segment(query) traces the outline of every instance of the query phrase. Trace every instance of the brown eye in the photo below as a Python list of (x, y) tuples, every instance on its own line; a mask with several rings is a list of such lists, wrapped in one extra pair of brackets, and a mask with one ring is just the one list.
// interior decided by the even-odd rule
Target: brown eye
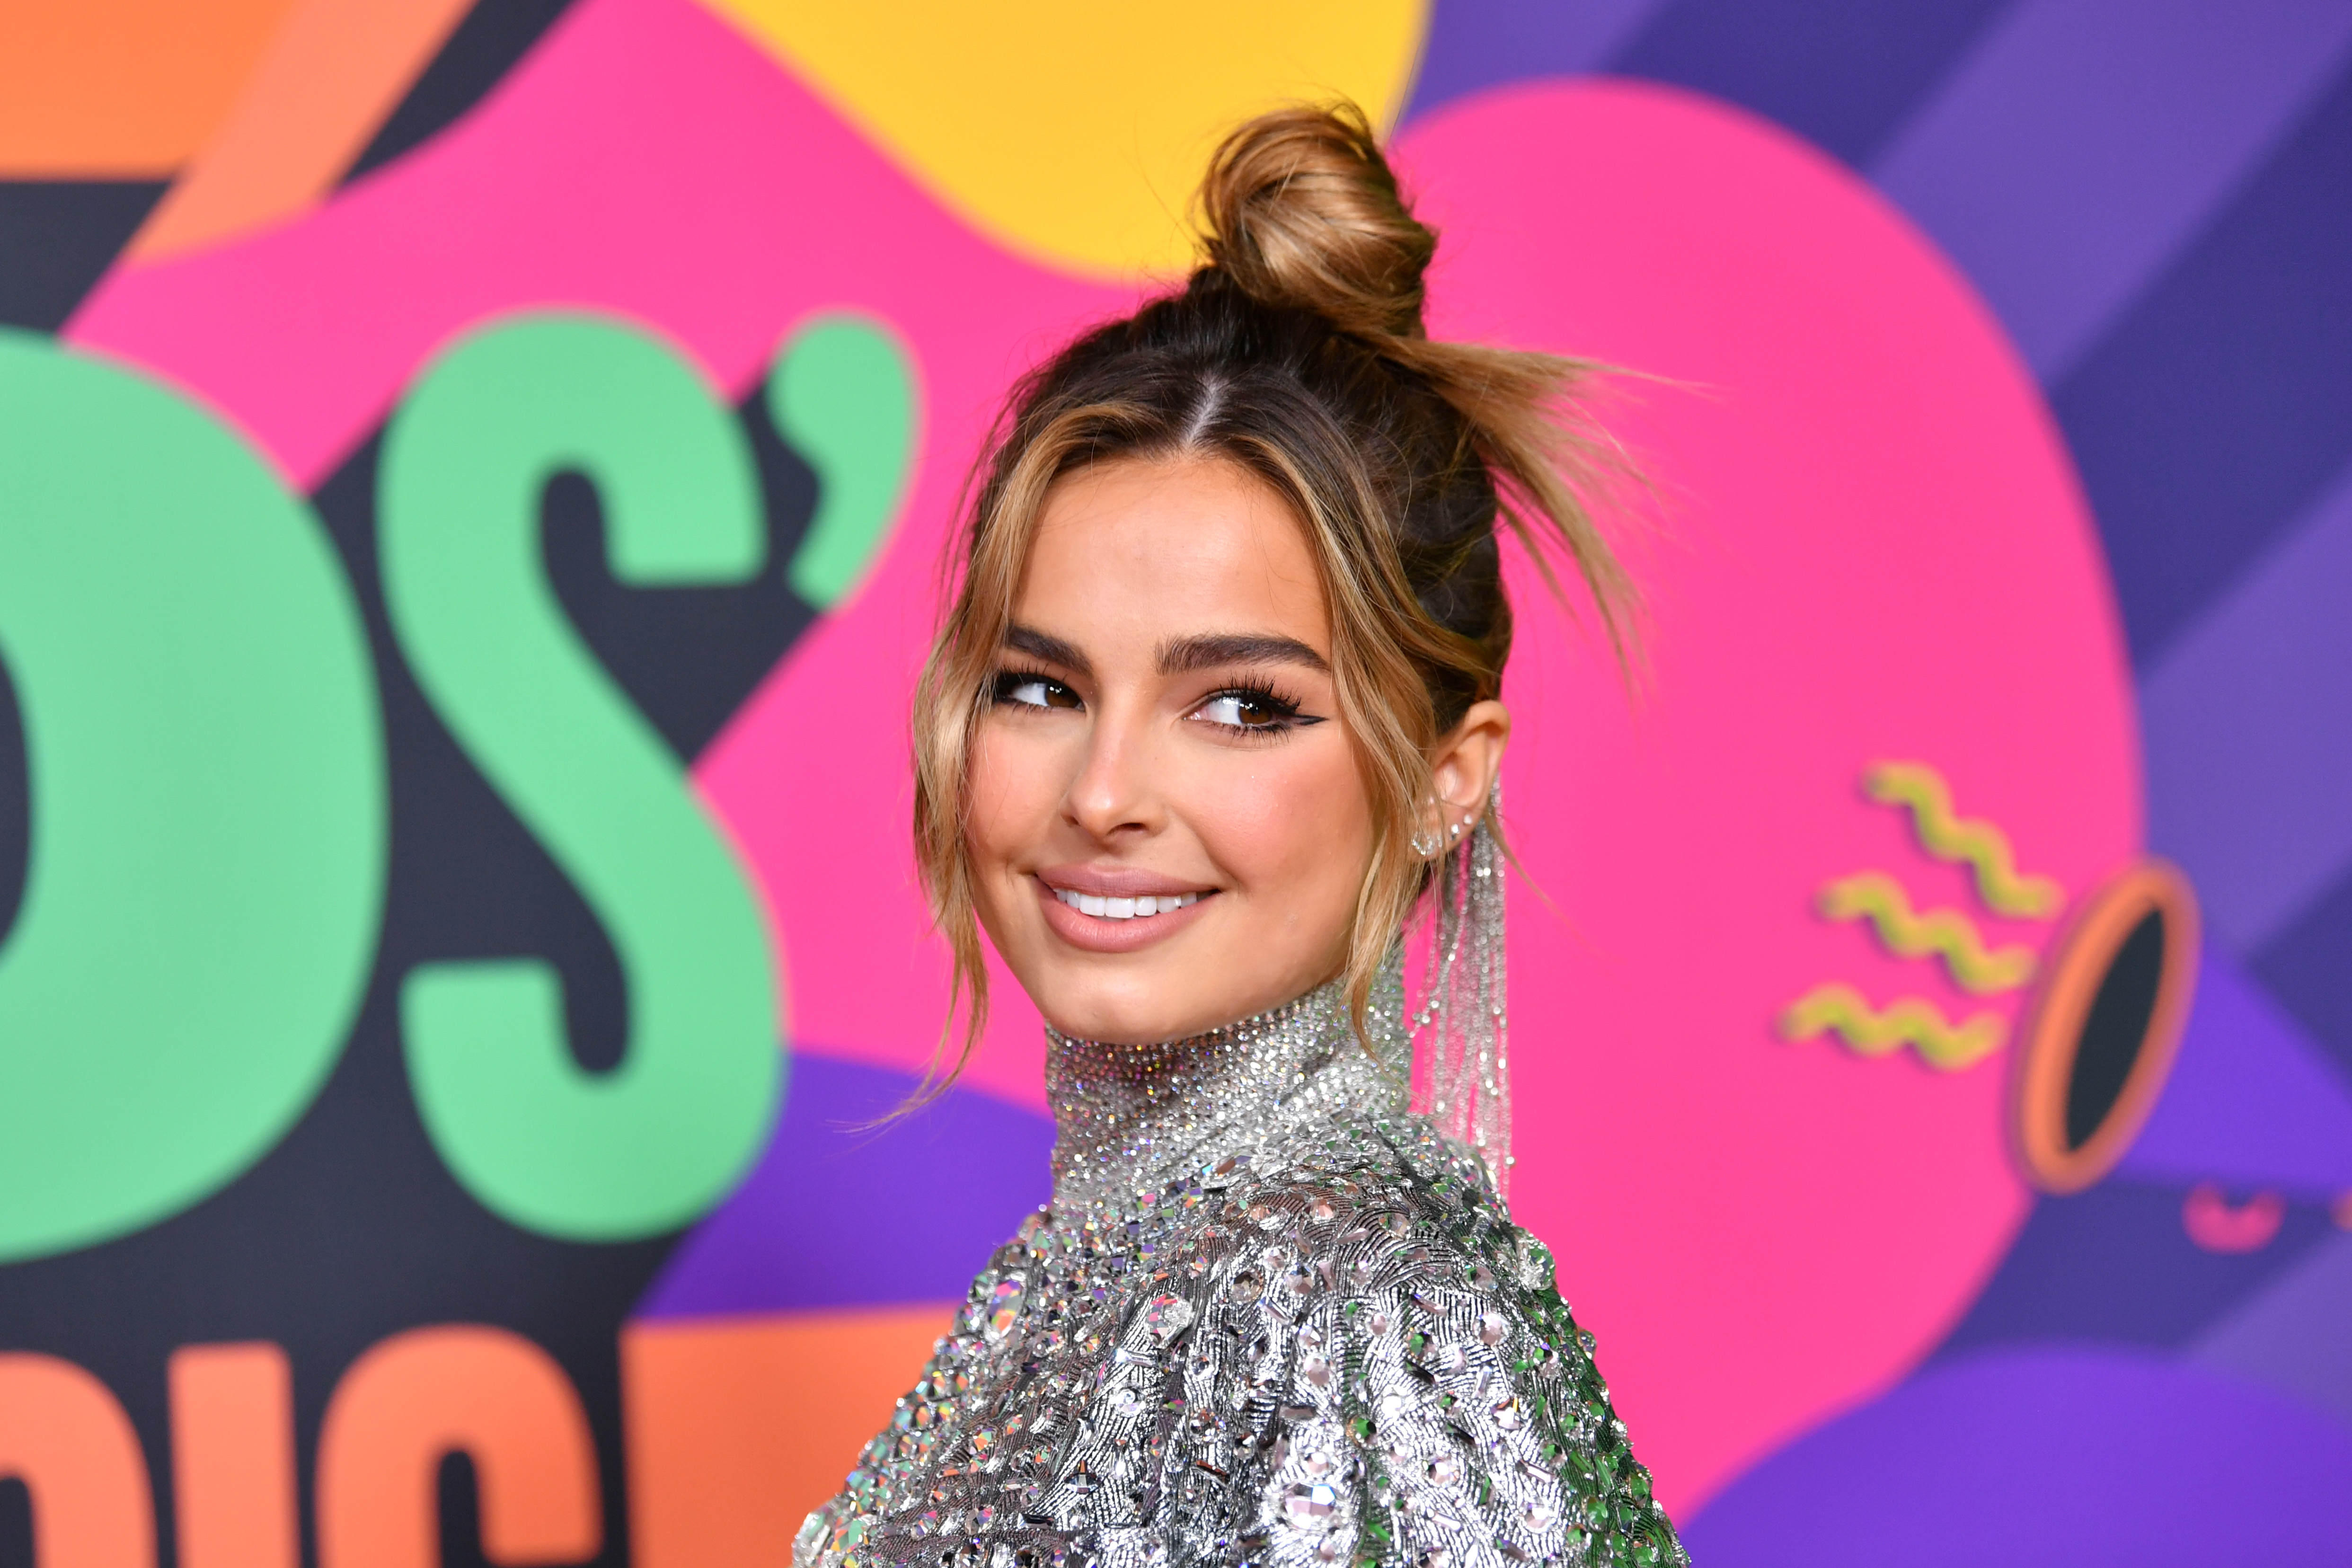
[(1078, 710), (1084, 705), (1072, 689), (1060, 682), (1040, 676), (1006, 672), (998, 674), (994, 685), (993, 700), (1000, 705), (1045, 709)]
[(1268, 730), (1286, 726), (1296, 716), (1296, 707), (1266, 693), (1244, 690), (1218, 693), (1195, 710), (1196, 717), (1234, 730)]

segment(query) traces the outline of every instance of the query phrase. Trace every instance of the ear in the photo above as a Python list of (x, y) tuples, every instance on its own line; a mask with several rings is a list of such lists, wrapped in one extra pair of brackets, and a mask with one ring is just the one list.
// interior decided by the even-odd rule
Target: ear
[(1427, 806), (1423, 827), (1442, 852), (1469, 834), (1485, 814), (1496, 783), (1511, 729), (1508, 712), (1498, 700), (1484, 700), (1472, 705), (1451, 733), (1442, 740), (1432, 759), (1432, 776), (1436, 800)]

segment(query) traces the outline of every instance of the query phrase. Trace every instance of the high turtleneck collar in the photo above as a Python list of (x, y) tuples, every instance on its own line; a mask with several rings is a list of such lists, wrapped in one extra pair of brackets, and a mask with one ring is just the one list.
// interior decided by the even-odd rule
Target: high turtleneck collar
[(1404, 1020), (1401, 965), (1393, 957), (1375, 983), (1368, 1021), (1378, 1062), (1366, 1053), (1350, 1026), (1342, 984), (1335, 981), (1281, 1007), (1204, 1034), (1151, 1046), (1122, 1046), (1070, 1038), (1049, 1027), (1045, 1086), (1056, 1122), (1052, 1208), (1064, 1215), (1119, 1206), (1192, 1171), (1320, 1119), (1401, 1115), (1407, 1107), (1410, 1046)]

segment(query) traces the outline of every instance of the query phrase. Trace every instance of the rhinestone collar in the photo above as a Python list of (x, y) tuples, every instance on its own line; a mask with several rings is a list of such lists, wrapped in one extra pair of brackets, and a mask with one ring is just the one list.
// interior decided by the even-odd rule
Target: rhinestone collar
[(1368, 1055), (1350, 1026), (1341, 982), (1336, 981), (1266, 1013), (1191, 1037), (1149, 1046), (1124, 1046), (1072, 1038), (1047, 1027), (1046, 1089), (1056, 1123), (1052, 1206), (1057, 1216), (1118, 1207), (1206, 1164), (1255, 1149), (1274, 1136), (1317, 1120), (1400, 1115), (1407, 1109), (1410, 1046), (1405, 1026), (1401, 960), (1393, 955), (1376, 978), (1367, 1021), (1374, 1055)]

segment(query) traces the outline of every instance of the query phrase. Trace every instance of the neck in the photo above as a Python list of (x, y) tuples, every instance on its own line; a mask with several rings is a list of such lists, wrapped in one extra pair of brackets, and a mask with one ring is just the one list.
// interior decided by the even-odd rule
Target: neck
[(1406, 1109), (1409, 1044), (1404, 1026), (1401, 966), (1393, 957), (1374, 983), (1368, 1022), (1377, 1062), (1353, 1033), (1340, 982), (1333, 982), (1271, 1012), (1183, 1039), (1139, 1047), (1075, 1039), (1049, 1028), (1046, 1086), (1056, 1121), (1054, 1208), (1063, 1214), (1118, 1206), (1203, 1166), (1254, 1149), (1274, 1136), (1330, 1119), (1397, 1115)]

